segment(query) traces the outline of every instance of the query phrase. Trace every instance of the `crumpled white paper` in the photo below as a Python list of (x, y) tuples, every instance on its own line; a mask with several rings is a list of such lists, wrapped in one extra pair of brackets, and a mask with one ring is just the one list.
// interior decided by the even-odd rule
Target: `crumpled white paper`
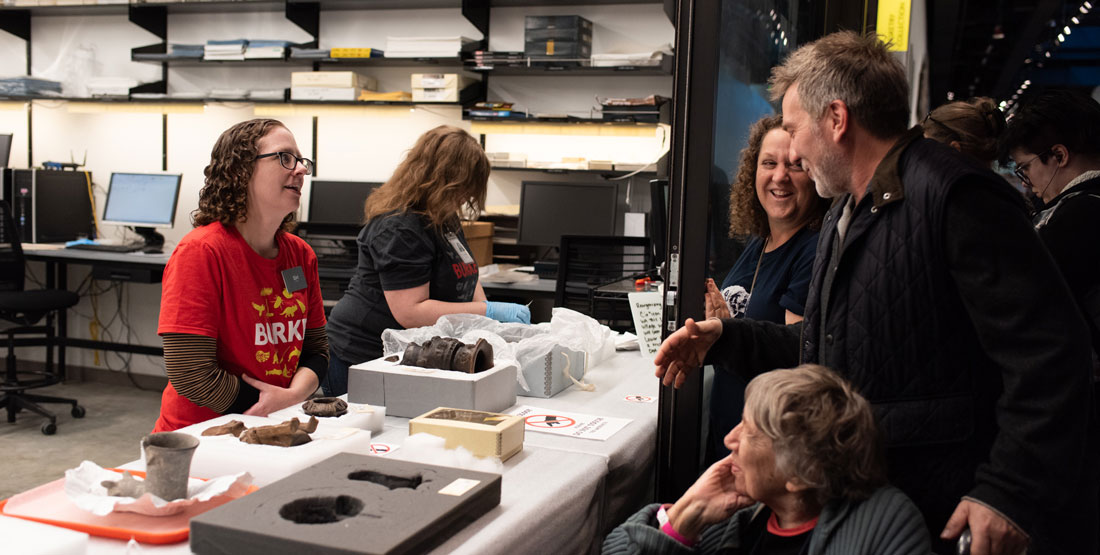
[[(102, 482), (106, 480), (117, 481), (123, 477), (121, 473), (105, 469), (90, 461), (83, 461), (78, 468), (67, 470), (65, 474), (65, 493), (78, 507), (99, 516), (104, 516), (114, 512), (129, 512), (152, 516), (167, 516), (179, 513), (194, 506), (210, 502), (219, 496), (226, 495), (232, 498), (238, 498), (245, 494), (252, 482), (252, 476), (247, 472), (219, 477), (206, 481), (192, 478), (188, 481), (188, 498), (168, 502), (150, 493), (145, 493), (139, 498), (109, 496)], [(142, 478), (135, 476), (139, 482)]]
[[(521, 369), (544, 358), (549, 352), (562, 346), (588, 353), (588, 368), (596, 367), (615, 353), (614, 332), (590, 317), (569, 309), (557, 307), (552, 309), (551, 322), (535, 324), (501, 323), (480, 315), (466, 314), (449, 314), (441, 316), (433, 326), (397, 330), (389, 328), (382, 333), (383, 356), (402, 355), (409, 343), (422, 344), (435, 336), (450, 337), (472, 345), (478, 339), (484, 339), (493, 346), (494, 360), (497, 365), (516, 362)], [(520, 370), (516, 379), (524, 391), (532, 391)]]
[(392, 452), (388, 457), (407, 461), (492, 473), (503, 474), (503, 465), (498, 457), (478, 457), (462, 446), (451, 449), (444, 447), (447, 439), (426, 433), (417, 433), (408, 437), (398, 450)]

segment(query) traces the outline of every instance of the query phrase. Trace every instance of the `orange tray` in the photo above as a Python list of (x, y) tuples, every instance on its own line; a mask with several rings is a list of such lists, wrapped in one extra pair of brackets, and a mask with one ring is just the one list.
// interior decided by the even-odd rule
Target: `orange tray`
[[(189, 521), (195, 516), (232, 500), (227, 498), (193, 507), (174, 515), (166, 516), (152, 516), (133, 513), (114, 513), (103, 516), (97, 516), (76, 506), (64, 493), (64, 478), (62, 478), (0, 501), (0, 514), (75, 530), (98, 536), (124, 540), (134, 539), (141, 543), (160, 544), (177, 543), (187, 540), (189, 535)], [(128, 470), (133, 476), (144, 478), (146, 474), (142, 471)], [(256, 491), (259, 487), (251, 485), (246, 494)], [(107, 469), (122, 473), (122, 469)]]

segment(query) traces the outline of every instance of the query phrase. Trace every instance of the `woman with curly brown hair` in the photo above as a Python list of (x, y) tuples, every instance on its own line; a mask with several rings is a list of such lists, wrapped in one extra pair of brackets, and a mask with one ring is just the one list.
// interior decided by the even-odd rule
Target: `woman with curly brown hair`
[(357, 237), (359, 263), (346, 292), (331, 312), (328, 328), (333, 350), (327, 378), (322, 385), (326, 395), (346, 394), (348, 366), (382, 356), (381, 333), (386, 329), (401, 329), (433, 325), (441, 315), (459, 313), (481, 314), (500, 321), (530, 323), (530, 312), (524, 305), (487, 301), (478, 279), (478, 269), (460, 226), (461, 216), (475, 216), (484, 204), (490, 165), (481, 145), (463, 129), (441, 125), (422, 135), (386, 183), (372, 193), (365, 204), (365, 225)]
[(328, 349), (316, 257), (309, 245), (288, 231), (293, 225), (305, 175), (312, 173), (313, 162), (302, 157), (291, 131), (274, 119), (256, 119), (239, 123), (222, 133), (213, 147), (197, 209), (192, 215), (195, 228), (178, 243), (165, 269), (158, 332), (163, 338), (165, 366), (168, 378), (155, 431), (169, 431), (214, 418), (220, 414), (237, 413), (262, 416), (300, 402), (315, 391), (328, 366)]
[[(707, 279), (706, 316), (719, 318), (740, 317), (789, 324), (801, 320), (808, 292), (818, 234), (828, 201), (818, 196), (813, 182), (798, 161), (789, 159), (790, 136), (782, 127), (781, 115), (762, 118), (750, 127), (748, 145), (742, 150), (739, 170), (730, 192), (730, 235), (750, 237), (745, 249), (723, 281), (721, 291), (711, 279)], [(717, 369), (711, 393), (708, 460), (715, 460), (727, 453), (721, 439), (740, 419), (745, 381), (735, 373)]]

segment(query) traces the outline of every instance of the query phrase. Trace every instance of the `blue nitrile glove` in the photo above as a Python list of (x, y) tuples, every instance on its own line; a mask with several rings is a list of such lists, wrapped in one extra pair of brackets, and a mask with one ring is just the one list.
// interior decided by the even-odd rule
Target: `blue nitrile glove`
[(503, 302), (485, 301), (487, 306), (486, 313), (487, 317), (504, 323), (513, 322), (517, 323), (530, 324), (530, 311), (528, 307), (520, 304)]

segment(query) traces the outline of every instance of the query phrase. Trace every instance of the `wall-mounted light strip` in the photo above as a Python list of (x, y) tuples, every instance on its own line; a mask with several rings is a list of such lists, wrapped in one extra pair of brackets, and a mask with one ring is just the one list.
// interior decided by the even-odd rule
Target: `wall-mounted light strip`
[[(415, 105), (391, 105), (365, 104), (361, 106), (345, 104), (328, 106), (320, 104), (255, 104), (254, 109), (255, 116), (274, 117), (301, 116), (363, 116), (376, 117), (407, 118), (419, 111)], [(456, 111), (460, 110), (460, 106), (441, 106), (431, 105), (432, 111), (450, 108)], [(454, 117), (458, 118), (460, 114), (456, 113)]]
[(28, 103), (24, 101), (4, 101), (0, 103), (0, 111), (22, 111), (26, 110)]

